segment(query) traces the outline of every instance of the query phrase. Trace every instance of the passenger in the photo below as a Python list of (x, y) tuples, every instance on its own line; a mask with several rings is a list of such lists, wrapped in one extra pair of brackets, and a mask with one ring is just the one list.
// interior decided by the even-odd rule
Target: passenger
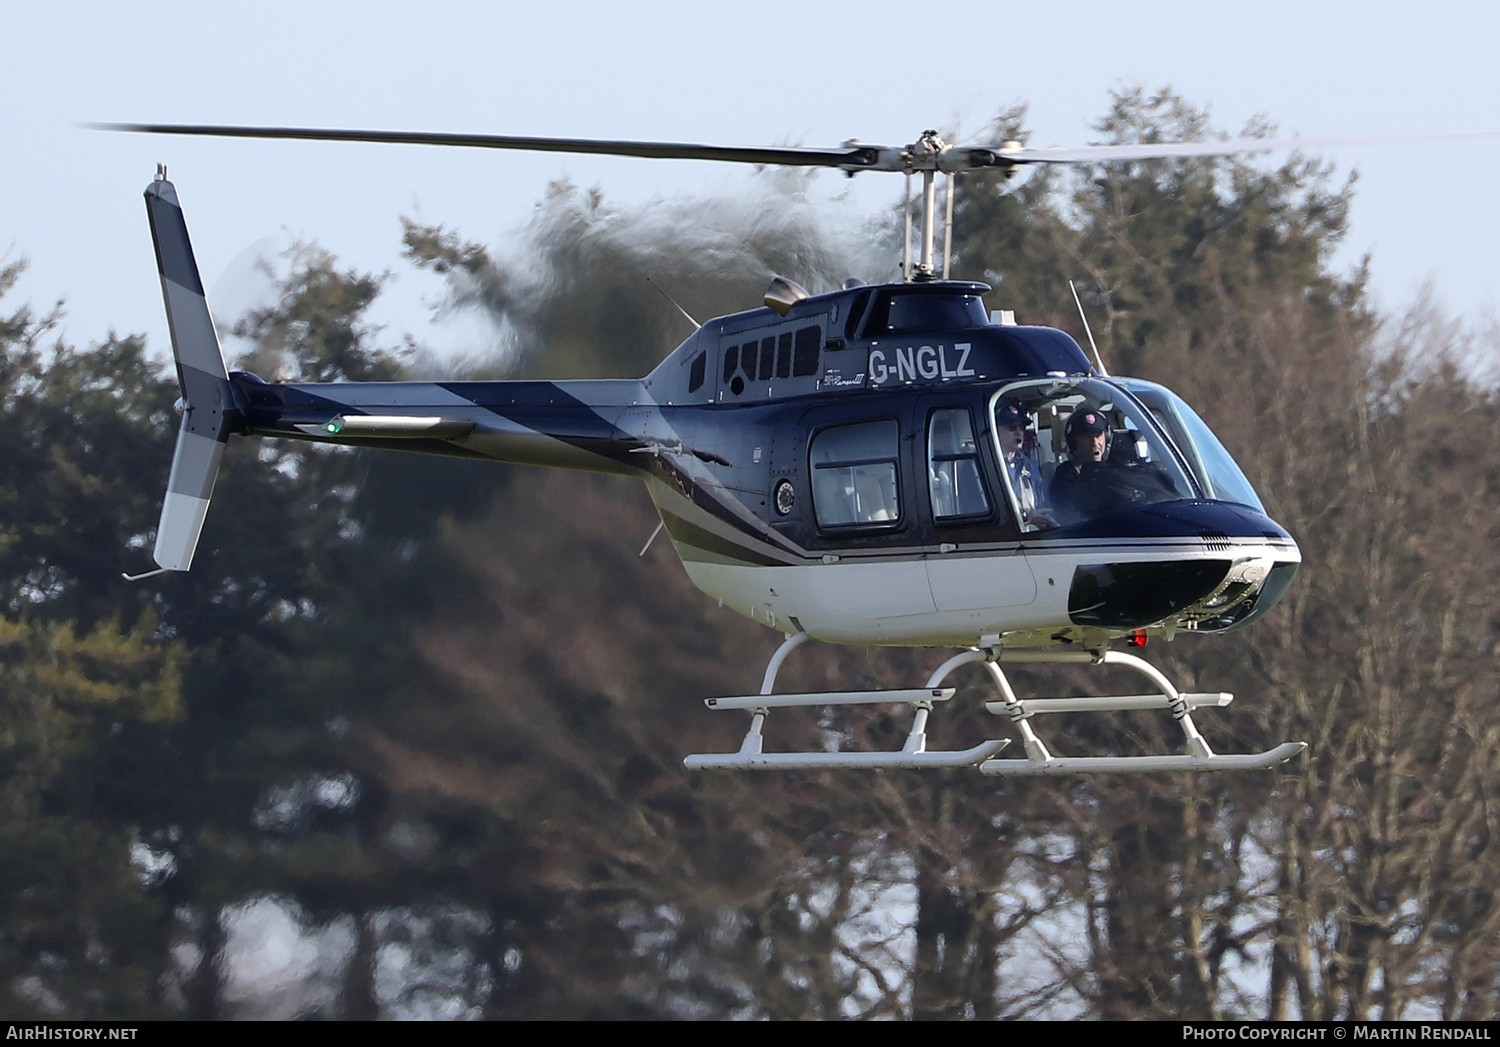
[(1011, 484), (1014, 489), (1024, 523), (1036, 528), (1051, 528), (1058, 525), (1047, 507), (1039, 469), (1034, 461), (1024, 450), (1029, 418), (1016, 404), (1006, 401), (998, 405), (995, 414), (996, 429)]

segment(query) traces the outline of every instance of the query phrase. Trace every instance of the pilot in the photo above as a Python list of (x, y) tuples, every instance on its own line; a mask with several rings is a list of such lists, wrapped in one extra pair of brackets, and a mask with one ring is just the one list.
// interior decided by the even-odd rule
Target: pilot
[(1065, 425), (1064, 436), (1071, 460), (1058, 466), (1053, 478), (1049, 494), (1052, 502), (1066, 519), (1085, 520), (1123, 506), (1106, 506), (1105, 491), (1096, 488), (1110, 487), (1107, 474), (1111, 467), (1108, 459), (1109, 427), (1103, 415), (1087, 404), (1083, 404), (1070, 415)]
[[(1127, 442), (1113, 449), (1108, 419), (1096, 409), (1085, 403), (1072, 413), (1065, 424), (1064, 435), (1071, 459), (1057, 468), (1049, 492), (1050, 502), (1065, 522), (1085, 521), (1133, 506), (1180, 496), (1171, 480), (1156, 466), (1143, 458), (1131, 458), (1136, 446)], [(1121, 436), (1133, 435), (1126, 431)]]
[(1039, 470), (1033, 460), (1024, 450), (1029, 419), (1017, 405), (1009, 401), (1003, 401), (996, 407), (995, 418), (996, 429), (1011, 483), (1025, 523), (1038, 528), (1050, 528), (1058, 525), (1047, 507)]

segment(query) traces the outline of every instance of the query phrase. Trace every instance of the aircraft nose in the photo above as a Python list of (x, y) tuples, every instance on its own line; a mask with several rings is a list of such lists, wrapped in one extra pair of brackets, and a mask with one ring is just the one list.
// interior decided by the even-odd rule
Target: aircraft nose
[(1226, 579), (1234, 565), (1231, 559), (1201, 559), (1197, 560), (1151, 561), (1081, 565), (1075, 569), (1069, 595), (1069, 618), (1076, 625), (1118, 629), (1138, 629), (1159, 623), (1209, 599)]
[[(1162, 558), (1084, 564), (1076, 566), (1069, 592), (1068, 613), (1073, 624), (1116, 630), (1139, 629), (1166, 622), (1178, 627), (1218, 633), (1251, 623), (1277, 603), (1286, 592), (1300, 564), (1300, 553), (1290, 535), (1275, 522), (1248, 507), (1216, 502), (1183, 502), (1150, 506), (1116, 518), (1116, 529), (1146, 540), (1166, 540)], [(1185, 538), (1197, 538), (1190, 549), (1181, 544)]]

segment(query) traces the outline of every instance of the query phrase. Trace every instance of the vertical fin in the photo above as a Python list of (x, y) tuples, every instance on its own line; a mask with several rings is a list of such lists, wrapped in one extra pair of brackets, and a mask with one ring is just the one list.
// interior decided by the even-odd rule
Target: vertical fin
[(174, 185), (165, 179), (165, 166), (160, 166), (156, 180), (146, 189), (145, 196), (159, 269), (181, 395), (182, 419), (154, 550), (154, 560), (163, 570), (188, 571), (197, 545), (227, 440), (236, 420), (233, 393)]

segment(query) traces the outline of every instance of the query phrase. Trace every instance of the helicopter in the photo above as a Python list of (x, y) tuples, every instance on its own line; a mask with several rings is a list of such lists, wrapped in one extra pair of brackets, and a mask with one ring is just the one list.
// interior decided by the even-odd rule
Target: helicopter
[[(282, 438), (609, 473), (643, 479), (673, 545), (694, 585), (723, 605), (784, 634), (755, 694), (706, 699), (709, 709), (746, 711), (751, 721), (738, 752), (688, 755), (688, 769), (973, 768), (991, 776), (1272, 769), (1306, 749), (1288, 741), (1261, 753), (1216, 754), (1195, 725), (1192, 711), (1229, 706), (1228, 692), (1184, 692), (1145, 659), (1110, 644), (1144, 647), (1150, 637), (1234, 631), (1256, 622), (1286, 594), (1302, 560), (1296, 541), (1267, 511), (1231, 455), (1188, 404), (1160, 383), (1115, 376), (1063, 331), (1017, 324), (1011, 312), (985, 308), (986, 284), (950, 279), (953, 178), (959, 173), (1047, 164), (1249, 153), (1309, 144), (1292, 138), (1035, 150), (1014, 142), (955, 147), (930, 130), (903, 148), (851, 142), (828, 150), (421, 133), (155, 124), (109, 124), (106, 129), (149, 133), (419, 144), (711, 160), (901, 173), (908, 179), (903, 281), (871, 285), (856, 279), (818, 295), (776, 275), (758, 308), (708, 320), (640, 380), (276, 383), (226, 367), (175, 187), (162, 164), (145, 194), (179, 381), (181, 423), (154, 549), (157, 568), (128, 580), (190, 569), (226, 444), (232, 436)], [(853, 645), (958, 648), (917, 688), (776, 693), (776, 677), (789, 654), (810, 640)], [(913, 723), (899, 751), (765, 752), (764, 726), (771, 710), (877, 704), (909, 707)], [(1158, 755), (1057, 757), (1035, 730), (1035, 716), (1128, 710), (1165, 710), (1181, 725), (1185, 751)], [(1001, 759), (1009, 737), (946, 752), (927, 749), (928, 716), (957, 693), (947, 676), (964, 664), (982, 664), (999, 693), (985, 708), (1012, 721), (1026, 755)], [(1117, 665), (1147, 678), (1147, 694), (1021, 699), (1005, 673), (1004, 664)], [(921, 243), (913, 257), (912, 178), (920, 176)], [(944, 214), (938, 219), (937, 174), (948, 177)], [(938, 224), (945, 230), (941, 267), (935, 254)]]

